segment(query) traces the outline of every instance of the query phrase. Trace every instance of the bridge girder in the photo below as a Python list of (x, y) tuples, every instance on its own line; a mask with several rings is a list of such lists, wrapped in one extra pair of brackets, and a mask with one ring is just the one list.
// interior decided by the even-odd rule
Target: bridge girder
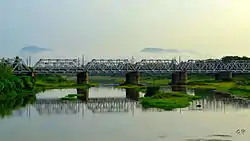
[[(250, 60), (238, 60), (231, 62), (226, 63), (219, 60), (210, 61), (198, 60), (190, 60), (181, 62), (177, 62), (176, 60), (152, 59), (144, 59), (138, 62), (133, 63), (128, 60), (130, 59), (94, 59), (86, 64), (87, 65), (80, 66), (77, 59), (40, 59), (33, 68), (33, 72), (40, 74), (50, 74), (54, 73), (69, 74), (73, 74), (85, 71), (92, 73), (125, 73), (135, 71), (149, 73), (163, 73), (170, 72), (168, 73), (179, 71), (186, 71), (190, 73), (211, 73), (224, 72), (229, 71), (235, 73), (250, 73)], [(15, 70), (15, 73), (25, 73), (30, 70), (24, 69)]]

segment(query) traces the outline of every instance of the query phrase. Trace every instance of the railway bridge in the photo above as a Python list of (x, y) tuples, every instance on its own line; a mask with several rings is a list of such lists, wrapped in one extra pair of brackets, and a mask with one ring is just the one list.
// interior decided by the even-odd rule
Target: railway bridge
[(23, 74), (61, 74), (72, 74), (77, 75), (77, 83), (88, 83), (88, 73), (94, 74), (105, 73), (112, 74), (116, 73), (125, 74), (126, 78), (125, 83), (130, 84), (139, 84), (139, 77), (140, 73), (148, 73), (155, 74), (172, 73), (172, 84), (179, 84), (181, 85), (186, 83), (188, 73), (207, 73), (214, 74), (216, 79), (232, 79), (232, 73), (250, 73), (250, 60), (237, 60), (230, 62), (223, 62), (220, 60), (191, 60), (178, 62), (177, 60), (150, 59), (143, 59), (137, 62), (132, 62), (128, 59), (94, 59), (86, 64), (80, 64), (78, 59), (41, 59), (33, 66), (27, 66), (21, 58), (19, 61), (9, 59), (4, 61), (13, 65), (14, 64), (13, 72), (18, 75)]

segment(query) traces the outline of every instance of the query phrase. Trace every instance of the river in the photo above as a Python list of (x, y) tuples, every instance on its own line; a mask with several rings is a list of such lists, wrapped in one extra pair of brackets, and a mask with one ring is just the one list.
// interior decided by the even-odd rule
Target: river
[[(249, 104), (243, 101), (235, 100), (228, 100), (216, 98), (212, 96), (208, 96), (204, 91), (188, 91), (197, 95), (201, 95), (205, 98), (194, 102), (189, 107), (172, 111), (164, 111), (156, 109), (150, 109), (146, 110), (142, 108), (140, 104), (134, 101), (126, 100), (126, 96), (132, 98), (139, 94), (131, 90), (127, 90), (127, 95), (125, 90), (121, 89), (117, 89), (110, 87), (89, 88), (89, 96), (92, 101), (86, 104), (81, 102), (73, 103), (74, 102), (60, 103), (52, 100), (70, 93), (77, 93), (76, 89), (52, 90), (37, 94), (37, 103), (28, 105), (25, 108), (14, 111), (12, 115), (4, 118), (0, 119), (0, 137), (2, 141), (91, 141), (178, 141), (199, 141), (202, 139), (217, 139), (223, 141), (249, 141), (250, 137), (250, 115)], [(242, 134), (237, 134), (236, 129), (243, 129), (246, 131)], [(203, 108), (197, 108), (196, 104), (201, 104)], [(103, 99), (106, 97), (113, 97), (114, 99), (107, 99)], [(47, 101), (43, 101), (40, 99), (47, 99)]]

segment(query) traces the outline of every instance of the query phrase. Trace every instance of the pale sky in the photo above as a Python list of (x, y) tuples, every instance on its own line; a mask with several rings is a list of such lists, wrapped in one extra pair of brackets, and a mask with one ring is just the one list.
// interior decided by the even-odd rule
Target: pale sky
[[(165, 56), (165, 58), (182, 55), (187, 58), (205, 58), (213, 56), (233, 55), (248, 56), (250, 52), (250, 0), (0, 0), (0, 41), (1, 49), (0, 56), (15, 56), (23, 46), (32, 45), (53, 49), (53, 53), (49, 55), (42, 55), (41, 57), (77, 57), (84, 53), (87, 58), (109, 58), (130, 57), (133, 55), (137, 57), (160, 57)], [(140, 50), (148, 47), (154, 47), (167, 49), (190, 50), (197, 51), (200, 55), (194, 54), (171, 54), (141, 53)]]

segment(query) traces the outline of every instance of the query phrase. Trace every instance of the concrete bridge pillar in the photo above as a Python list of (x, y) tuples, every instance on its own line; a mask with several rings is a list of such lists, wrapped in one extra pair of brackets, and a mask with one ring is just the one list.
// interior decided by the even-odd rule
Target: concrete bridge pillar
[(172, 91), (176, 92), (180, 92), (187, 93), (187, 87), (183, 85), (174, 85), (171, 87)]
[(81, 94), (83, 96), (80, 96), (77, 98), (83, 101), (87, 101), (89, 98), (89, 89), (81, 89), (77, 88), (77, 94)]
[(216, 74), (215, 75), (215, 80), (222, 80), (227, 81), (232, 80), (232, 72), (220, 72)]
[(126, 88), (126, 98), (129, 99), (135, 100), (138, 101), (139, 99), (139, 92), (134, 88)]
[(88, 72), (81, 72), (77, 74), (77, 84), (88, 84)]
[(123, 84), (134, 84), (135, 85), (139, 84), (139, 72), (128, 72), (126, 75), (125, 83)]
[(173, 72), (172, 75), (172, 85), (186, 85), (187, 83), (187, 72), (181, 71), (177, 72)]

